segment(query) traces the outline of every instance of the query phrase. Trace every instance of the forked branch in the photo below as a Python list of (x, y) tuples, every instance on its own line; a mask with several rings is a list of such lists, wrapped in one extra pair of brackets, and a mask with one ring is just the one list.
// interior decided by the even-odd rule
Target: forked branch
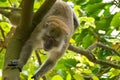
[(100, 59), (98, 59), (92, 54), (92, 50), (97, 47), (101, 47), (108, 50), (113, 51), (116, 55), (120, 56), (120, 54), (114, 49), (101, 43), (96, 43), (90, 46), (85, 50), (82, 49), (74, 46), (70, 45), (68, 49), (75, 52), (79, 54), (81, 54), (87, 57), (91, 62), (96, 63), (102, 65), (107, 65), (117, 69), (120, 69), (120, 66), (116, 64), (111, 63), (113, 62), (104, 61)]

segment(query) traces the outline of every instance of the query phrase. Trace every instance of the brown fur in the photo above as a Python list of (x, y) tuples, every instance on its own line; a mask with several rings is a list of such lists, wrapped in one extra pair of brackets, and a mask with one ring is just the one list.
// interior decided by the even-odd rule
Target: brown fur
[(62, 57), (62, 56), (65, 52), (69, 45), (69, 41), (73, 34), (77, 26), (79, 25), (76, 17), (73, 11), (69, 5), (64, 2), (60, 0), (58, 0), (49, 11), (43, 19), (37, 26), (33, 32), (32, 32), (31, 36), (28, 40), (24, 46), (22, 50), (19, 58), (16, 65), (13, 63), (11, 63), (16, 61), (12, 61), (10, 64), (11, 66), (15, 66), (19, 67), (19, 69), (23, 67), (26, 63), (30, 55), (31, 55), (32, 49), (41, 48), (42, 48), (50, 53), (46, 61), (41, 66), (32, 78), (36, 79), (34, 80), (39, 80), (40, 76), (41, 77), (47, 72), (54, 67), (54, 66), (58, 60), (58, 59)]

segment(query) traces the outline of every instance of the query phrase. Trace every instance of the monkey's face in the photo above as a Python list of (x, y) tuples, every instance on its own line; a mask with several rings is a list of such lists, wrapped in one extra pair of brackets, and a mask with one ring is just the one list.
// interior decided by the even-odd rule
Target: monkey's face
[(50, 23), (49, 23), (45, 25), (46, 31), (43, 37), (43, 41), (44, 41), (43, 45), (43, 49), (47, 51), (51, 50), (52, 48), (57, 47), (59, 46), (62, 40), (65, 40), (65, 37), (67, 33), (64, 29), (61, 28), (59, 24), (52, 22)]

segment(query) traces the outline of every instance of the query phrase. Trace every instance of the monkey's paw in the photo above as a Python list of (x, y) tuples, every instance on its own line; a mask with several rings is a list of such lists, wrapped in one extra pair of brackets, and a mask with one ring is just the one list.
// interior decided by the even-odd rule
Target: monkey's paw
[(11, 68), (13, 69), (17, 69), (21, 72), (22, 71), (22, 67), (20, 67), (18, 60), (13, 60), (9, 62), (8, 65), (9, 66), (13, 67)]
[(34, 74), (31, 78), (35, 80), (40, 80), (38, 79), (40, 78), (35, 75)]

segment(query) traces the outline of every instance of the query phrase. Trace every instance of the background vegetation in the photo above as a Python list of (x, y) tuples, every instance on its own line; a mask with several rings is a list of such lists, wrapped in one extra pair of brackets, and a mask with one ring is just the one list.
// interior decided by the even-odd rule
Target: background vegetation
[[(49, 80), (57, 80), (55, 79), (62, 80), (119, 80), (120, 78), (120, 65), (119, 67), (120, 59), (120, 11), (119, 6), (120, 8), (120, 0), (64, 0), (69, 4), (72, 6), (79, 19), (80, 24), (79, 28), (78, 28), (70, 41), (73, 46), (69, 47), (69, 50), (67, 50), (64, 56), (59, 61), (53, 70), (52, 70), (46, 74), (46, 78)], [(0, 0), (0, 78), (1, 80), (4, 61), (6, 50), (7, 45), (15, 31), (16, 27), (18, 23), (21, 18), (20, 12), (21, 10), (20, 3), (21, 5), (22, 0)], [(47, 53), (42, 50), (36, 50), (38, 51), (34, 51), (28, 62), (25, 66), (24, 69), (21, 74), (21, 80), (32, 80), (31, 77), (35, 72), (38, 68), (41, 63), (47, 58), (46, 54)], [(44, 0), (35, 0), (34, 5), (34, 12), (38, 11), (39, 6), (43, 4)]]

